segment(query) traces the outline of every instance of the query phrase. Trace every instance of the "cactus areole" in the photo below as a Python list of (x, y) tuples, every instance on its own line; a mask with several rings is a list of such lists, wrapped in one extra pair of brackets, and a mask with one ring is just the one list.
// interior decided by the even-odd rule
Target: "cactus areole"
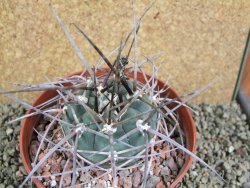
[[(111, 164), (110, 157), (108, 154), (112, 150), (117, 157), (116, 164), (121, 164), (125, 162), (124, 160), (118, 158), (121, 157), (133, 157), (145, 149), (145, 136), (147, 136), (148, 140), (152, 139), (152, 135), (144, 133), (141, 127), (149, 127), (156, 130), (158, 114), (156, 113), (149, 113), (153, 111), (149, 94), (145, 93), (140, 93), (140, 89), (136, 90), (132, 95), (127, 91), (126, 87), (129, 87), (132, 91), (133, 80), (125, 79), (126, 86), (118, 83), (114, 77), (108, 79), (104, 87), (105, 79), (98, 79), (96, 83), (89, 81), (86, 86), (96, 88), (93, 90), (77, 90), (74, 96), (63, 108), (63, 120), (73, 125), (78, 127), (82, 130), (78, 140), (77, 147), (78, 156), (83, 158), (92, 163), (97, 164), (107, 159), (107, 161), (100, 166), (109, 168)], [(69, 127), (68, 125), (61, 123), (65, 135), (69, 133), (75, 127)], [(73, 145), (75, 140), (69, 140), (69, 144)], [(111, 135), (114, 142), (110, 143), (110, 137)], [(125, 139), (118, 140), (123, 137), (125, 137)], [(127, 104), (123, 101), (129, 101)], [(102, 133), (97, 135), (96, 132)]]

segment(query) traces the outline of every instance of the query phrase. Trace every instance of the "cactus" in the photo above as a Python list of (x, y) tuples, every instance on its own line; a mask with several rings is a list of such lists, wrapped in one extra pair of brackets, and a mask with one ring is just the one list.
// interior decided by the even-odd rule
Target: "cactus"
[[(122, 40), (119, 46), (116, 50), (117, 54), (116, 60), (112, 64), (108, 59), (84, 32), (74, 24), (73, 25), (91, 45), (101, 57), (103, 61), (109, 68), (101, 75), (97, 75), (96, 69), (102, 69), (102, 62), (93, 69), (89, 65), (53, 7), (51, 6), (52, 13), (60, 25), (79, 58), (87, 70), (87, 74), (77, 75), (44, 84), (33, 85), (25, 84), (20, 84), (24, 89), (13, 91), (0, 91), (0, 93), (15, 100), (27, 108), (34, 110), (34, 113), (26, 115), (12, 122), (38, 114), (50, 119), (50, 123), (43, 134), (37, 132), (41, 138), (39, 147), (33, 161), (33, 168), (19, 187), (23, 187), (28, 180), (33, 178), (36, 171), (38, 174), (35, 178), (41, 179), (46, 177), (38, 173), (40, 167), (52, 156), (54, 152), (71, 152), (73, 156), (66, 162), (65, 167), (62, 172), (56, 174), (56, 176), (61, 176), (59, 188), (62, 186), (64, 175), (70, 175), (72, 178), (71, 186), (75, 187), (77, 182), (77, 175), (80, 173), (89, 174), (89, 180), (77, 185), (82, 185), (91, 187), (93, 183), (104, 175), (112, 175), (112, 187), (117, 187), (118, 181), (118, 173), (123, 170), (137, 168), (143, 171), (143, 181), (139, 184), (143, 187), (146, 187), (149, 174), (152, 170), (149, 161), (153, 162), (153, 158), (165, 154), (166, 151), (154, 151), (154, 147), (165, 144), (171, 145), (172, 149), (167, 150), (169, 152), (177, 150), (181, 150), (196, 159), (222, 179), (218, 173), (202, 160), (189, 150), (185, 148), (185, 143), (179, 124), (179, 114), (175, 111), (182, 106), (189, 107), (177, 98), (168, 98), (167, 93), (167, 86), (158, 89), (157, 73), (157, 69), (153, 60), (157, 56), (147, 57), (146, 61), (138, 62), (137, 55), (137, 33), (139, 29), (141, 20), (152, 5), (150, 5), (138, 21), (134, 18), (134, 27), (125, 40)], [(57, 90), (59, 95), (37, 106), (32, 106), (12, 96), (12, 93), (36, 91), (45, 91), (48, 90)], [(63, 136), (57, 143), (53, 143), (52, 137), (48, 138), (48, 133), (55, 122), (59, 123)], [(46, 141), (54, 147), (47, 148), (47, 152), (42, 159), (38, 159), (42, 146)], [(122, 52), (132, 33), (135, 34), (128, 52), (124, 57)], [(147, 76), (141, 67), (148, 63), (152, 66), (153, 70), (151, 77)], [(210, 85), (184, 96), (186, 102), (201, 92)], [(135, 64), (133, 69), (134, 75), (133, 77), (126, 74), (132, 70), (125, 67), (132, 62)], [(182, 143), (178, 143), (171, 137), (174, 132), (178, 132), (180, 138)], [(140, 83), (137, 79), (138, 72), (144, 77), (145, 83)], [(129, 56), (134, 43), (134, 61), (129, 60)], [(72, 161), (73, 164), (71, 169), (65, 172), (68, 161)], [(101, 170), (101, 175), (92, 176), (91, 170), (95, 172)], [(106, 187), (110, 187), (110, 182), (105, 182)]]
[[(97, 125), (93, 122), (92, 118), (94, 118), (96, 122), (100, 121), (97, 115), (93, 117), (92, 116), (83, 106), (75, 101), (71, 101), (65, 106), (64, 115), (63, 119), (67, 122), (74, 125), (81, 124), (81, 126), (87, 126), (93, 130), (98, 131)], [(98, 109), (100, 113), (96, 113), (101, 116), (108, 122), (110, 108), (105, 107), (111, 99), (113, 88), (114, 90), (114, 104), (118, 104), (124, 101), (129, 99), (130, 97), (123, 85), (120, 89), (121, 93), (122, 101), (119, 101), (117, 83), (115, 83), (115, 79), (109, 79), (108, 81), (107, 88), (109, 88), (107, 91), (98, 93)], [(99, 151), (108, 152), (110, 149), (110, 145), (109, 140), (103, 137), (94, 134), (90, 132), (84, 132), (80, 137), (78, 141), (78, 145), (77, 149), (82, 150)], [(111, 110), (112, 122), (117, 121), (117, 122), (122, 121), (135, 116), (135, 115), (142, 114), (151, 110), (152, 110), (152, 106), (138, 99), (133, 101), (123, 114), (119, 118), (118, 115), (119, 111), (123, 108)], [(125, 144), (119, 142), (114, 144), (113, 147), (116, 152), (128, 149), (132, 146), (134, 147), (141, 146), (145, 144), (145, 139), (143, 133), (137, 130), (125, 140)], [(129, 122), (122, 123), (116, 127), (113, 136), (116, 140), (123, 136), (130, 131), (136, 128), (136, 124), (139, 119), (143, 119), (147, 117), (147, 115), (143, 115), (139, 118), (134, 118), (128, 121)], [(95, 109), (95, 91), (89, 91), (85, 92), (81, 89), (76, 95), (76, 96), (88, 99), (84, 101), (91, 109)], [(109, 157), (101, 154), (90, 154), (81, 152), (78, 154), (93, 163), (97, 163)], [(134, 156), (144, 149), (142, 147), (129, 152), (122, 153), (122, 154), (118, 156), (125, 157), (129, 157)], [(156, 130), (157, 120), (157, 112), (151, 117), (149, 119), (149, 124), (152, 129)], [(68, 126), (62, 123), (63, 130), (67, 135), (71, 130)], [(150, 102), (149, 96), (145, 93), (142, 97), (149, 102)], [(100, 122), (99, 127), (102, 131), (104, 128), (104, 124)], [(129, 87), (132, 87), (132, 81), (127, 81)], [(149, 140), (153, 137), (149, 134), (148, 138)], [(69, 142), (73, 143), (73, 139)], [(91, 83), (90, 86), (94, 86)], [(76, 116), (74, 117), (73, 112)], [(119, 164), (119, 161), (116, 162)], [(112, 87), (117, 86), (114, 88)]]

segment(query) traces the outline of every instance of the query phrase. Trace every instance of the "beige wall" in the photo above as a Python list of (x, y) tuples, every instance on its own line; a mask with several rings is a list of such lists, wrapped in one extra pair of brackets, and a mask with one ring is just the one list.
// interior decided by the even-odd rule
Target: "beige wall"
[[(157, 60), (158, 64), (162, 63), (160, 71), (160, 78), (168, 81), (180, 93), (188, 92), (203, 86), (215, 78), (217, 83), (210, 89), (193, 101), (198, 102), (205, 102), (218, 103), (230, 101), (241, 59), (250, 23), (250, 0), (212, 0), (208, 1), (202, 0), (180, 1), (158, 0), (145, 18), (139, 33), (139, 51), (147, 56), (161, 51), (165, 52), (162, 57)], [(37, 83), (46, 81), (46, 77), (51, 78), (64, 75), (82, 68), (81, 64), (50, 11), (48, 1), (1, 0), (0, 6), (0, 87), (7, 89), (12, 89), (10, 82), (29, 83)], [(95, 62), (99, 57), (89, 45), (69, 24), (73, 22), (82, 28), (98, 45), (106, 54), (119, 44), (121, 36), (127, 33), (132, 27), (131, 5), (129, 0), (114, 1), (116, 0), (68, 1), (52, 1), (59, 14), (69, 28), (72, 35), (79, 45), (89, 62)], [(140, 15), (149, 2), (148, 0), (138, 1), (136, 3), (137, 15)], [(36, 94), (29, 94), (18, 95), (23, 99), (31, 102)]]

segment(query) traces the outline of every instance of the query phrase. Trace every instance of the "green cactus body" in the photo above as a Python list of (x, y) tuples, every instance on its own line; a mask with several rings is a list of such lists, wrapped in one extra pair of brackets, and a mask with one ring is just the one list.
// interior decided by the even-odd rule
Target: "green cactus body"
[[(121, 117), (116, 121), (120, 121), (129, 120), (117, 126), (117, 131), (113, 134), (113, 139), (117, 140), (124, 135), (130, 131), (136, 128), (136, 123), (138, 119), (146, 119), (148, 116), (148, 114), (135, 118), (131, 118), (148, 111), (152, 109), (151, 106), (137, 99), (133, 102)], [(97, 116), (91, 115), (87, 112), (83, 106), (74, 101), (72, 101), (67, 104), (63, 119), (68, 122), (75, 125), (77, 124), (74, 117), (72, 112), (74, 111), (79, 122), (91, 129), (96, 131), (100, 131), (95, 123), (94, 124), (93, 118), (98, 122), (101, 130), (103, 129), (104, 125)], [(86, 131), (80, 137), (78, 141), (78, 150), (99, 151), (106, 152), (110, 152), (110, 147), (109, 140), (105, 138), (90, 132)], [(117, 142), (113, 145), (113, 149), (117, 152), (125, 150), (131, 148), (131, 146), (139, 146), (145, 144), (145, 139), (143, 134), (138, 130), (128, 137), (122, 140), (126, 143), (130, 145), (130, 146)], [(80, 152), (78, 154), (89, 161), (93, 163), (98, 163), (110, 156), (107, 155), (99, 154), (92, 154)], [(88, 100), (87, 105), (92, 109), (94, 109), (95, 101), (95, 96), (93, 91), (84, 91), (80, 90), (77, 95), (81, 96), (84, 95)], [(124, 153), (118, 155), (118, 157), (130, 157), (134, 156), (144, 149), (146, 147), (143, 147)], [(118, 90), (116, 85), (113, 81), (113, 79), (109, 79), (108, 83), (109, 89), (103, 93), (106, 95), (110, 95), (113, 90), (115, 84), (114, 90), (117, 95)], [(157, 125), (157, 113), (153, 113), (155, 114), (149, 118), (149, 122), (148, 124), (152, 129), (156, 129)], [(104, 106), (107, 102), (105, 96), (101, 94), (98, 97), (99, 102), (99, 106)], [(123, 100), (126, 100), (128, 96), (126, 89), (121, 85), (120, 90)], [(108, 118), (108, 107), (103, 111), (102, 117), (107, 120)], [(65, 135), (71, 130), (66, 124), (62, 124)], [(117, 119), (116, 115), (115, 110), (111, 110), (111, 116), (113, 119)], [(148, 95), (144, 94), (143, 97), (145, 100), (150, 101)], [(127, 81), (130, 88), (132, 88), (132, 81)], [(125, 160), (118, 160), (116, 164), (121, 164)], [(111, 164), (107, 163), (101, 166), (109, 167)], [(73, 140), (69, 140), (70, 144), (73, 144)], [(153, 137), (148, 135), (149, 140)], [(119, 100), (117, 96), (117, 103), (119, 103)]]

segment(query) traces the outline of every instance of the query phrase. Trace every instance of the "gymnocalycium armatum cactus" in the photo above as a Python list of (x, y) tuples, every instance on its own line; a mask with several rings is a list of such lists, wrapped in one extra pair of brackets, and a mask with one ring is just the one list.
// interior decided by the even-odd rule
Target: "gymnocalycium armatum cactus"
[[(143, 172), (143, 181), (140, 183), (141, 187), (146, 187), (148, 177), (152, 169), (150, 165), (154, 158), (166, 153), (180, 149), (200, 162), (220, 177), (220, 175), (208, 165), (185, 147), (179, 125), (178, 115), (174, 111), (182, 106), (187, 106), (177, 98), (169, 98), (166, 94), (167, 87), (158, 88), (157, 79), (157, 69), (153, 61), (157, 55), (150, 57), (145, 57), (146, 61), (138, 62), (137, 55), (137, 33), (139, 29), (142, 18), (151, 6), (149, 6), (138, 21), (133, 15), (134, 21), (134, 27), (125, 40), (121, 40), (119, 47), (115, 51), (117, 55), (116, 59), (112, 64), (108, 59), (94, 43), (87, 37), (83, 31), (74, 24), (73, 25), (101, 56), (102, 60), (98, 65), (92, 69), (82, 54), (60, 18), (52, 6), (51, 7), (52, 12), (86, 69), (88, 74), (75, 75), (70, 77), (51, 82), (36, 85), (24, 84), (19, 84), (25, 89), (14, 91), (1, 91), (0, 94), (4, 94), (22, 104), (29, 109), (33, 109), (35, 113), (26, 115), (23, 118), (38, 114), (50, 119), (51, 121), (43, 134), (37, 133), (42, 138), (35, 157), (32, 163), (33, 168), (20, 186), (23, 187), (28, 180), (34, 178), (34, 173), (38, 174), (35, 178), (42, 179), (48, 177), (38, 173), (38, 169), (51, 157), (54, 152), (64, 153), (71, 152), (72, 156), (67, 159), (72, 162), (72, 168), (65, 172), (65, 167), (62, 172), (51, 175), (54, 178), (50, 184), (53, 188), (56, 184), (54, 176), (61, 176), (59, 187), (62, 187), (62, 183), (65, 175), (72, 177), (71, 186), (75, 187), (79, 173), (89, 176), (87, 181), (79, 184), (88, 187), (95, 186), (96, 181), (104, 175), (112, 175), (111, 181), (112, 187), (117, 187), (118, 181), (118, 174), (124, 170), (138, 168)], [(48, 90), (56, 90), (59, 95), (37, 106), (32, 106), (24, 102), (17, 99), (9, 94), (28, 91), (45, 91)], [(60, 127), (64, 134), (58, 143), (54, 143), (48, 139), (48, 133), (55, 122), (59, 123)], [(42, 159), (38, 159), (42, 146), (46, 142), (52, 145)], [(132, 33), (135, 34), (126, 57), (122, 52)], [(151, 64), (153, 69), (151, 77), (146, 75), (142, 68), (143, 64)], [(153, 147), (158, 147), (162, 144), (171, 145), (172, 149), (165, 151), (155, 151)], [(187, 101), (205, 89), (206, 87), (185, 96)], [(178, 131), (182, 143), (178, 143), (170, 137)], [(137, 73), (143, 75), (144, 83), (140, 83), (137, 79)], [(134, 43), (134, 60), (128, 58)], [(103, 61), (110, 69), (102, 69)], [(128, 66), (133, 63), (133, 68), (124, 69)], [(105, 187), (110, 187), (110, 182), (106, 182)], [(103, 74), (97, 75), (99, 70), (103, 70)], [(169, 104), (173, 104), (174, 108), (169, 107)], [(133, 72), (133, 76), (126, 76)], [(97, 176), (97, 171), (102, 171)], [(71, 83), (70, 87), (66, 83)]]

